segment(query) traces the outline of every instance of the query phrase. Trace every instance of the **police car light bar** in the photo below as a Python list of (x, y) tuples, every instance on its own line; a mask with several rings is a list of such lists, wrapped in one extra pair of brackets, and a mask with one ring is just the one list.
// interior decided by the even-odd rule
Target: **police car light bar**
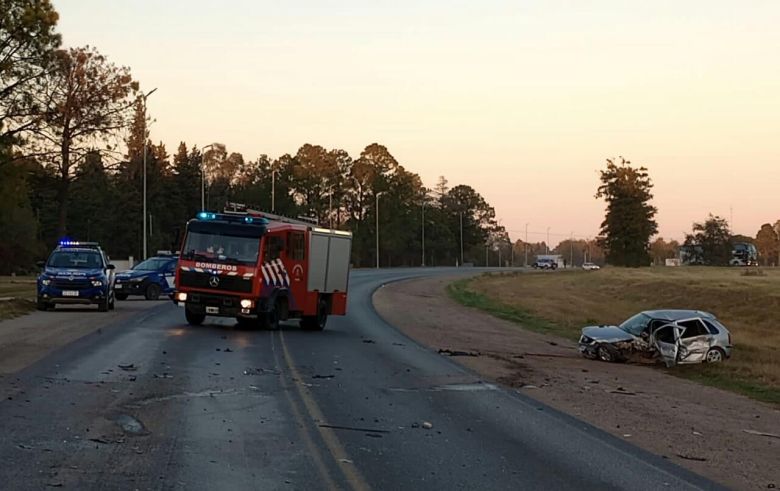
[(96, 242), (85, 242), (66, 240), (61, 240), (59, 243), (60, 246), (68, 247), (69, 246), (90, 246), (94, 247), (100, 245)]
[(216, 213), (206, 212), (199, 212), (196, 216), (200, 219), (207, 220), (209, 219), (213, 220), (217, 218), (217, 217)]

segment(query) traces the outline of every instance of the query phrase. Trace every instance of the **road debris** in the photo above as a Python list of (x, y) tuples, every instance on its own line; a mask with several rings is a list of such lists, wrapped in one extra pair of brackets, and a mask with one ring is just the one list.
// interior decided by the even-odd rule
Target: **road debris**
[(159, 374), (154, 374), (154, 378), (168, 379), (172, 379), (173, 377), (173, 375), (169, 374), (166, 372), (165, 373)]
[(122, 370), (125, 371), (135, 371), (139, 368), (135, 366), (135, 365), (131, 363), (132, 364), (120, 364), (116, 365)]
[(748, 429), (743, 429), (743, 432), (749, 434), (753, 435), (769, 437), (774, 438), (779, 438), (780, 440), (780, 434), (777, 434)]
[(243, 375), (267, 375), (269, 374), (274, 375), (279, 375), (280, 371), (276, 369), (258, 368), (248, 368), (243, 371)]
[(429, 422), (425, 421), (422, 424), (422, 428), (427, 429), (431, 429), (433, 428), (433, 424)]
[(677, 453), (676, 456), (683, 459), (688, 460), (694, 461), (705, 462), (707, 461), (707, 459), (703, 457), (692, 456), (690, 455), (681, 454)]
[(458, 350), (453, 350), (444, 348), (440, 348), (438, 351), (439, 354), (450, 356), (464, 356), (475, 357), (480, 356), (480, 352), (474, 352)]
[(335, 378), (335, 375), (333, 374), (316, 374), (312, 375), (313, 380), (314, 379), (330, 379)]
[(145, 435), (149, 433), (141, 421), (134, 417), (130, 415), (124, 414), (117, 416), (114, 420), (120, 427), (124, 432), (134, 435)]
[(379, 429), (366, 428), (347, 426), (334, 425), (322, 423), (317, 426), (324, 428), (335, 429), (353, 431), (367, 432), (381, 434), (391, 433), (389, 430)]

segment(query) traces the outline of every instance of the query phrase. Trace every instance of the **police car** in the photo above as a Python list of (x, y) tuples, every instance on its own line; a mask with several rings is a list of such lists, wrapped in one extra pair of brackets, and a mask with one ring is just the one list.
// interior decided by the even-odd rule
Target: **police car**
[(115, 266), (111, 264), (108, 257), (95, 242), (66, 241), (61, 241), (46, 261), (37, 264), (44, 269), (37, 279), (37, 306), (39, 310), (54, 309), (56, 304), (97, 304), (100, 311), (104, 312), (114, 308), (115, 300), (113, 287)]
[(125, 300), (130, 295), (144, 296), (148, 300), (157, 300), (161, 294), (171, 294), (174, 290), (175, 271), (178, 257), (168, 251), (158, 251), (158, 254), (136, 265), (130, 270), (121, 272), (116, 275), (115, 291), (117, 300)]

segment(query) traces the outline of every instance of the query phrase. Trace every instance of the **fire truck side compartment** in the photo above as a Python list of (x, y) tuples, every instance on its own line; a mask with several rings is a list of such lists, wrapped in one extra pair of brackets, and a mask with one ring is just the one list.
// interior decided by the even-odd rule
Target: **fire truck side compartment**
[(348, 286), (349, 266), (351, 250), (351, 235), (341, 234), (320, 229), (313, 229), (310, 235), (309, 254), (310, 259), (308, 279), (308, 290), (322, 293), (345, 292)]

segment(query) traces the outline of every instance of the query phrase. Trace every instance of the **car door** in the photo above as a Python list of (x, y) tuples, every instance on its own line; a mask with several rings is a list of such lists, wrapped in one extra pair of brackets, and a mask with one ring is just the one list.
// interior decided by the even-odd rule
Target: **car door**
[(696, 318), (679, 321), (676, 323), (685, 330), (680, 335), (679, 363), (698, 363), (703, 361), (710, 346), (712, 337), (701, 320)]
[(169, 293), (175, 289), (175, 275), (177, 260), (172, 260), (165, 264), (162, 273), (164, 284), (162, 285), (164, 293)]
[(671, 367), (677, 364), (679, 352), (679, 343), (680, 335), (683, 329), (677, 326), (674, 322), (663, 326), (655, 330), (652, 336), (653, 343), (667, 367)]

